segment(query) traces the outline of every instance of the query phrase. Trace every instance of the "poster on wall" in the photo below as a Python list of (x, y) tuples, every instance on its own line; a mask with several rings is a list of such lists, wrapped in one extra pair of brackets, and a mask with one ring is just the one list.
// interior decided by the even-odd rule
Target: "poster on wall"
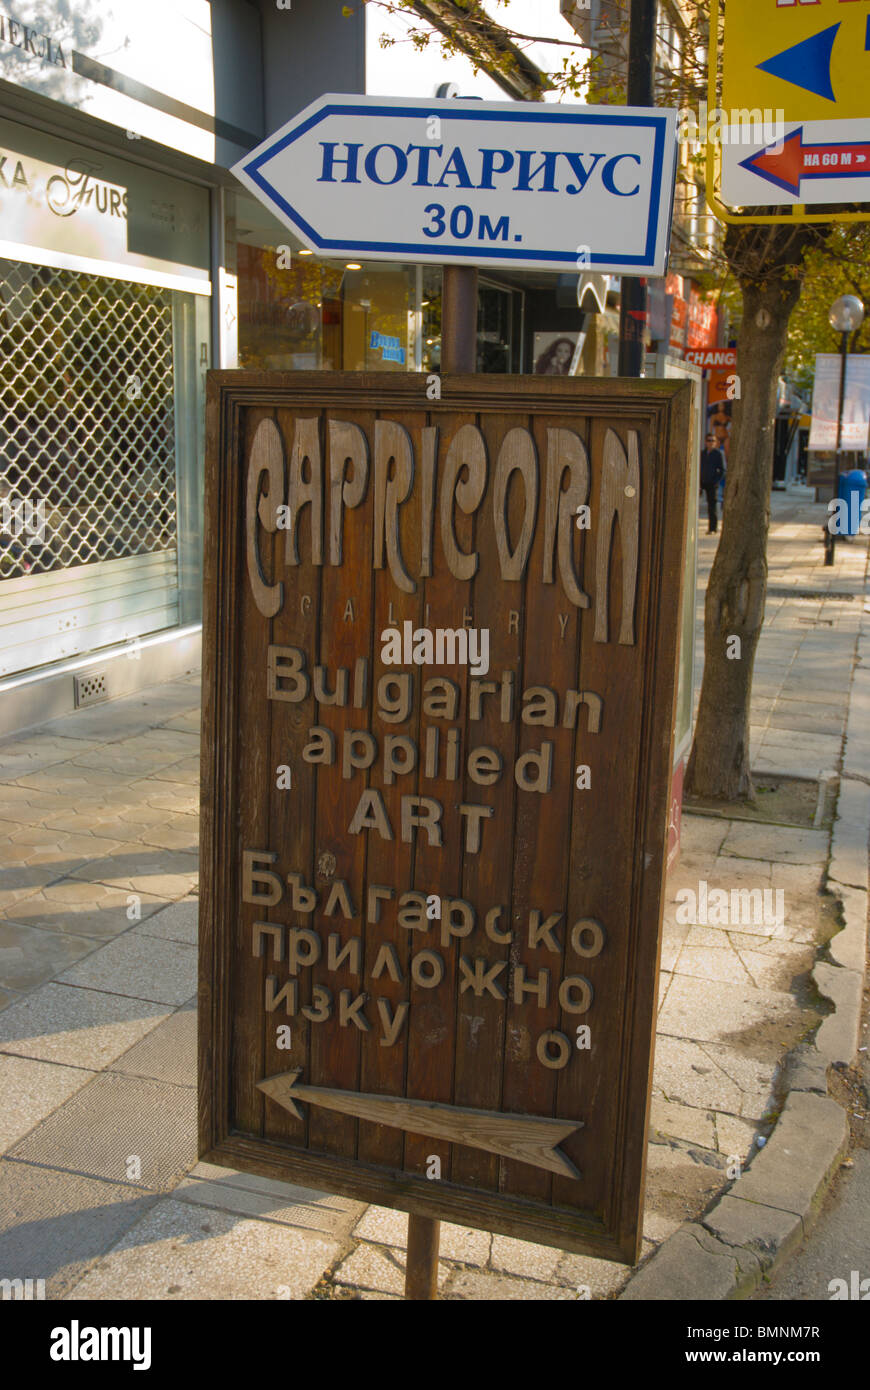
[(567, 376), (571, 374), (571, 367), (579, 336), (577, 332), (538, 332), (534, 334), (533, 343), (534, 371), (535, 375)]
[[(808, 448), (814, 451), (836, 450), (837, 446), (837, 434), (841, 360), (840, 354), (816, 354), (811, 424)], [(845, 450), (865, 451), (868, 447), (868, 423), (870, 419), (870, 355), (848, 354), (842, 412), (842, 425), (840, 447)]]
[(708, 367), (706, 425), (707, 431), (715, 435), (716, 447), (722, 450), (727, 464), (729, 459), (730, 435), (732, 421), (733, 399), (735, 392), (736, 352), (733, 352), (733, 360), (723, 365)]

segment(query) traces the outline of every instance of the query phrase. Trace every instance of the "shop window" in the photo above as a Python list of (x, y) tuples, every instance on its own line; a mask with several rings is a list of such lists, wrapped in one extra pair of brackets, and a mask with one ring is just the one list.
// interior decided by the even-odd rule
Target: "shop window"
[(238, 366), (253, 369), (405, 372), (418, 369), (422, 330), (422, 281), (417, 268), (399, 264), (367, 264), (323, 259), (300, 247), (297, 240), (244, 194), (229, 199), (225, 250), (228, 268), (237, 274), (239, 315)]
[[(0, 343), (4, 364), (0, 404), (0, 492), (13, 524), (3, 525), (0, 576), (10, 578), (177, 548), (175, 425), (173, 378), (173, 292), (155, 287), (8, 260), (0, 262)], [(30, 513), (38, 506), (39, 527), (30, 523)]]
[(287, 258), (275, 247), (259, 247), (239, 242), (237, 249), (239, 324), (239, 366), (253, 369), (302, 370), (339, 368), (341, 308), (340, 303), (341, 271), (309, 257), (293, 257), (289, 267), (283, 268), (281, 262)]
[(483, 373), (509, 373), (517, 370), (513, 358), (513, 293), (509, 290), (483, 284), (479, 286), (478, 301), (477, 370)]

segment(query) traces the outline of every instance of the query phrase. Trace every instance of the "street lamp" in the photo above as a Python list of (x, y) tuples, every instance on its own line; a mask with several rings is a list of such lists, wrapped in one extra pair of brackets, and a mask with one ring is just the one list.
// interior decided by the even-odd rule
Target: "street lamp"
[[(834, 499), (839, 498), (839, 488), (843, 411), (849, 336), (860, 328), (864, 318), (864, 305), (857, 296), (846, 294), (834, 301), (829, 311), (829, 321), (832, 328), (841, 335), (840, 354), (841, 360), (840, 369), (834, 485)], [(835, 533), (828, 525), (825, 538), (825, 566), (833, 565), (834, 558)]]

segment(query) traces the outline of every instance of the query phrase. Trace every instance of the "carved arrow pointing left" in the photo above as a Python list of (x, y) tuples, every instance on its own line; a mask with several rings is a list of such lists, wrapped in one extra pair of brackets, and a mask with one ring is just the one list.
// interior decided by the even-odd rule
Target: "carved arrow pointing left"
[(269, 1077), (257, 1083), (258, 1088), (298, 1118), (302, 1117), (296, 1102), (301, 1101), (385, 1125), (493, 1152), (574, 1179), (581, 1177), (578, 1169), (556, 1146), (582, 1126), (582, 1122), (536, 1116), (486, 1111), (412, 1099), (354, 1092), (298, 1084), (301, 1069)]

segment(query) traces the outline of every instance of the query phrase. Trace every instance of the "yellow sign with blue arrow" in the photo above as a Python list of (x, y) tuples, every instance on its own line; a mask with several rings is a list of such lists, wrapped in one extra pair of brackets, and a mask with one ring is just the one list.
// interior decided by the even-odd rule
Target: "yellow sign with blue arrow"
[(723, 66), (721, 129), (722, 155), (722, 199), (733, 207), (752, 208), (870, 202), (870, 121), (867, 92), (870, 75), (870, 0), (727, 0)]
[(870, 78), (870, 0), (815, 0), (811, 3), (777, 0), (727, 0), (723, 70), (723, 104), (724, 110), (761, 107), (783, 112), (785, 121), (868, 118), (868, 82)]

